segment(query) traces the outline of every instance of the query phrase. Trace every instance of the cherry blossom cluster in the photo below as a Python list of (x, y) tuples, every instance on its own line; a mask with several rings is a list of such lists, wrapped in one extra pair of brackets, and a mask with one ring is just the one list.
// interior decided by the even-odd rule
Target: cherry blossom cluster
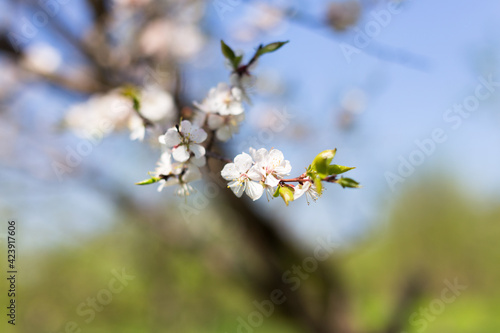
[[(165, 187), (174, 185), (178, 186), (176, 192), (180, 196), (189, 196), (194, 190), (190, 183), (202, 178), (201, 168), (205, 166), (207, 157), (216, 158), (225, 161), (230, 161), (210, 151), (214, 139), (225, 143), (237, 132), (245, 117), (244, 101), (250, 105), (249, 88), (254, 78), (250, 72), (262, 54), (274, 52), (287, 42), (279, 42), (259, 46), (254, 55), (246, 64), (242, 64), (243, 55), (236, 55), (231, 48), (221, 41), (222, 52), (232, 69), (229, 84), (223, 82), (212, 88), (200, 103), (194, 102), (196, 115), (188, 120), (183, 120), (158, 137), (163, 152), (157, 166), (150, 179), (137, 183), (141, 185), (159, 183), (159, 192)], [(238, 198), (245, 193), (254, 201), (262, 197), (265, 191), (267, 198), (281, 197), (286, 204), (305, 195), (308, 200), (315, 200), (322, 194), (322, 182), (338, 183), (343, 187), (358, 187), (358, 183), (349, 178), (337, 177), (341, 174), (354, 168), (330, 164), (337, 150), (328, 150), (319, 154), (303, 174), (294, 178), (288, 178), (292, 170), (291, 164), (279, 149), (250, 148), (249, 153), (241, 153), (223, 167), (220, 173), (223, 178), (228, 181), (228, 186)], [(129, 93), (137, 113), (141, 115), (139, 96)]]
[(240, 124), (244, 119), (244, 108), (242, 102), (243, 95), (244, 95), (242, 87), (236, 86), (230, 86), (227, 84), (222, 82), (210, 90), (206, 98), (200, 103), (194, 103), (199, 110), (205, 113), (204, 121), (210, 130), (214, 131), (217, 139), (224, 142), (229, 140), (235, 133), (238, 133)]
[[(221, 172), (221, 176), (225, 179), (229, 181), (228, 186), (237, 197), (241, 197), (244, 192), (254, 201), (260, 198), (265, 190), (269, 197), (275, 197), (279, 195), (283, 187), (288, 188), (282, 192), (284, 193), (289, 190), (293, 191), (293, 201), (306, 193), (309, 203), (309, 198), (314, 201), (320, 196), (315, 187), (311, 182), (311, 178), (304, 177), (295, 185), (285, 185), (286, 180), (284, 176), (289, 176), (292, 169), (289, 161), (284, 159), (283, 153), (277, 149), (273, 149), (269, 151), (264, 148), (257, 150), (250, 148), (250, 154), (243, 153), (236, 156), (233, 163), (229, 163), (225, 165)], [(288, 205), (288, 202), (291, 197), (285, 201)]]
[(65, 125), (74, 130), (80, 137), (91, 137), (97, 132), (103, 135), (107, 135), (114, 131), (127, 127), (130, 131), (130, 139), (142, 141), (145, 136), (147, 127), (153, 132), (158, 132), (162, 123), (173, 123), (176, 110), (174, 100), (170, 94), (156, 85), (151, 85), (139, 90), (130, 88), (115, 89), (105, 94), (94, 95), (85, 102), (74, 105), (68, 110), (65, 120)]
[(280, 180), (289, 175), (292, 169), (289, 161), (284, 159), (283, 153), (276, 149), (268, 151), (264, 148), (257, 150), (250, 148), (250, 154), (243, 153), (236, 156), (233, 163), (229, 163), (225, 165), (221, 172), (221, 176), (225, 179), (229, 181), (228, 187), (233, 191), (236, 196), (241, 197), (244, 191), (253, 201), (259, 199), (266, 189), (272, 196)]
[[(290, 175), (292, 168), (289, 161), (284, 159), (283, 153), (275, 148), (269, 151), (264, 148), (257, 150), (250, 148), (249, 153), (243, 153), (236, 156), (233, 162), (226, 164), (221, 172), (221, 176), (229, 182), (228, 186), (238, 198), (245, 193), (254, 201), (260, 198), (266, 190), (267, 198), (281, 196), (286, 204), (299, 198), (305, 194), (309, 204), (309, 200), (315, 201), (321, 195), (322, 189), (321, 182), (339, 183), (342, 187), (358, 187), (358, 183), (348, 178), (337, 178), (338, 175), (354, 168), (335, 165), (329, 165), (337, 150), (327, 150), (318, 155), (305, 173), (296, 178), (288, 179), (284, 177)], [(327, 166), (326, 173), (317, 171), (322, 170)]]
[(205, 149), (201, 144), (206, 140), (207, 134), (204, 130), (193, 124), (187, 120), (183, 120), (180, 125), (169, 129), (164, 135), (159, 136), (159, 140), (164, 150), (154, 174), (154, 179), (160, 183), (157, 191), (161, 191), (165, 186), (179, 185), (176, 193), (180, 196), (188, 196), (194, 191), (189, 183), (198, 180), (202, 178), (201, 172), (199, 168), (206, 164)]

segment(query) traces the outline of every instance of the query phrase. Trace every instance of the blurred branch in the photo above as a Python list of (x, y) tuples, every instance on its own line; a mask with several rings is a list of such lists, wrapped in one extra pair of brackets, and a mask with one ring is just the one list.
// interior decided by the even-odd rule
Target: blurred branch
[(7, 31), (1, 31), (0, 34), (0, 51), (4, 53), (9, 56), (12, 56), (17, 57), (19, 54), (19, 52), (15, 50), (8, 38), (7, 35)]
[(109, 17), (111, 4), (109, 0), (86, 0), (87, 3), (91, 9), (93, 13), (96, 24), (101, 25), (105, 23)]
[[(70, 32), (67, 27), (63, 25), (61, 20), (58, 18), (62, 16), (61, 14), (55, 16), (51, 17), (49, 27), (51, 28), (61, 36), (67, 41), (75, 48), (85, 55), (90, 60), (95, 60), (91, 51), (88, 47), (83, 41), (79, 39)], [(24, 4), (29, 8), (35, 10), (37, 9), (35, 0), (20, 0), (17, 5)]]
[(89, 77), (88, 76), (88, 80), (81, 80), (83, 79), (76, 80), (70, 77), (66, 77), (53, 73), (45, 73), (33, 68), (25, 66), (22, 62), (18, 62), (20, 69), (24, 70), (25, 75), (32, 74), (36, 76), (41, 79), (48, 81), (48, 83), (54, 84), (63, 89), (68, 90), (91, 94), (91, 93), (95, 93), (100, 92), (106, 89), (103, 85)]
[(410, 315), (415, 307), (416, 303), (421, 296), (424, 288), (421, 276), (416, 274), (408, 279), (406, 285), (401, 292), (399, 300), (392, 315), (391, 316), (385, 328), (380, 333), (401, 333), (408, 324)]

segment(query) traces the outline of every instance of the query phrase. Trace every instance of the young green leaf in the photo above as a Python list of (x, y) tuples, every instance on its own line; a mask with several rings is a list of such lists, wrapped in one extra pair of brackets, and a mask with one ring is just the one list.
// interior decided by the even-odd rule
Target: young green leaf
[(133, 107), (135, 111), (139, 113), (140, 111), (140, 101), (139, 92), (135, 87), (129, 86), (130, 87), (125, 87), (122, 91), (122, 95), (129, 98), (133, 101)]
[(275, 51), (282, 47), (284, 45), (290, 41), (285, 41), (283, 42), (275, 42), (265, 45), (267, 46), (263, 46), (261, 45), (257, 51), (257, 56), (260, 56), (266, 53), (270, 53)]
[(238, 69), (239, 66), (242, 60), (243, 56), (244, 55), (238, 55), (240, 56), (236, 56), (233, 60), (232, 63), (233, 67), (235, 70)]
[(344, 188), (348, 187), (349, 188), (358, 188), (360, 187), (358, 182), (357, 182), (352, 179), (343, 177), (343, 178), (338, 179), (336, 182)]
[(289, 204), (289, 202), (294, 200), (294, 192), (292, 188), (287, 186), (282, 186), (279, 191), (279, 195), (282, 197), (287, 207)]
[(350, 170), (355, 169), (355, 167), (349, 167), (337, 165), (333, 164), (335, 165), (332, 165), (328, 166), (328, 175), (336, 175), (344, 173)]
[(273, 197), (278, 197), (280, 194), (280, 190), (281, 186), (278, 186), (274, 194), (273, 193)]
[(336, 153), (336, 149), (332, 149), (334, 150), (326, 150), (317, 155), (313, 161), (311, 165), (312, 170), (316, 171), (320, 176), (325, 177), (329, 175), (328, 172), (328, 168)]
[(314, 180), (314, 185), (315, 183), (317, 193), (320, 195), (322, 194), (322, 184), (321, 177), (317, 176)]
[(235, 53), (222, 39), (221, 42), (221, 50), (223, 54), (230, 62), (234, 70), (235, 69), (236, 70), (241, 62), (241, 61), (243, 57), (242, 55), (238, 56), (237, 57)]
[(221, 50), (223, 54), (227, 59), (231, 61), (235, 58), (235, 54), (233, 50), (222, 40), (221, 41)]
[(148, 179), (135, 183), (135, 185), (147, 185), (155, 183), (159, 181), (160, 181), (161, 178), (157, 177), (150, 177), (152, 178)]

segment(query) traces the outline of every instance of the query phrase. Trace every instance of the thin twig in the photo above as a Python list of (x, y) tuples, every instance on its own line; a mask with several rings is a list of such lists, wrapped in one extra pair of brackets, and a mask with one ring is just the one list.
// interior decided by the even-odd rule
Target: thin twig
[(221, 155), (211, 151), (206, 151), (206, 155), (207, 157), (222, 161), (223, 162), (227, 163), (231, 163), (234, 162), (230, 159), (226, 158)]

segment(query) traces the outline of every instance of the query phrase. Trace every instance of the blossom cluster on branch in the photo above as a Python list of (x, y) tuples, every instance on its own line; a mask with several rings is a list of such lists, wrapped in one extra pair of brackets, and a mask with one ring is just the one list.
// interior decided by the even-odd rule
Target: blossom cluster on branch
[(344, 187), (359, 187), (359, 183), (349, 178), (337, 176), (354, 168), (330, 164), (337, 150), (328, 150), (318, 154), (303, 174), (294, 178), (287, 178), (292, 170), (291, 164), (279, 149), (250, 148), (249, 153), (244, 152), (236, 156), (232, 162), (210, 151), (214, 139), (224, 142), (228, 141), (238, 130), (245, 117), (244, 102), (250, 103), (248, 89), (253, 79), (251, 72), (260, 56), (277, 50), (288, 42), (277, 42), (266, 45), (260, 45), (253, 56), (246, 64), (242, 64), (243, 55), (238, 55), (221, 40), (221, 50), (232, 69), (230, 84), (222, 82), (210, 90), (202, 103), (194, 102), (198, 115), (189, 120), (182, 120), (179, 125), (173, 126), (158, 138), (163, 150), (158, 166), (149, 179), (136, 184), (143, 185), (159, 182), (159, 192), (166, 186), (178, 185), (177, 194), (181, 196), (191, 195), (193, 189), (190, 183), (203, 177), (199, 168), (205, 166), (207, 157), (219, 159), (228, 162), (219, 173), (228, 182), (228, 186), (238, 198), (244, 193), (254, 200), (260, 199), (265, 192), (268, 198), (281, 197), (286, 204), (305, 195), (309, 199), (315, 201), (323, 192), (323, 182), (337, 183)]
[(131, 86), (115, 89), (104, 95), (94, 96), (86, 102), (76, 105), (67, 113), (66, 124), (83, 134), (89, 136), (98, 128), (103, 135), (127, 126), (131, 130), (130, 138), (142, 141), (146, 135), (155, 139), (157, 145), (161, 147), (162, 153), (156, 169), (150, 173), (150, 178), (138, 183), (140, 185), (159, 183), (159, 191), (168, 186), (177, 186), (176, 194), (180, 196), (189, 196), (194, 190), (191, 183), (202, 178), (201, 168), (205, 166), (207, 158), (214, 158), (227, 162), (220, 173), (236, 196), (241, 197), (244, 193), (254, 200), (261, 198), (265, 192), (268, 198), (281, 197), (286, 204), (305, 195), (308, 199), (315, 200), (322, 194), (324, 182), (337, 183), (344, 187), (358, 187), (358, 183), (350, 178), (338, 177), (353, 168), (330, 164), (337, 150), (327, 150), (319, 154), (300, 177), (288, 178), (292, 170), (291, 164), (278, 149), (253, 148), (236, 156), (232, 161), (219, 155), (212, 150), (214, 141), (226, 142), (236, 134), (245, 118), (245, 104), (251, 105), (250, 90), (255, 78), (252, 72), (261, 56), (278, 50), (288, 42), (276, 42), (259, 46), (253, 55), (247, 62), (243, 62), (243, 54), (237, 54), (225, 43), (221, 40), (221, 50), (231, 70), (229, 83), (222, 82), (211, 88), (202, 102), (194, 102), (193, 112), (176, 124), (174, 118), (180, 106), (176, 106), (172, 95), (158, 86), (135, 87)]

